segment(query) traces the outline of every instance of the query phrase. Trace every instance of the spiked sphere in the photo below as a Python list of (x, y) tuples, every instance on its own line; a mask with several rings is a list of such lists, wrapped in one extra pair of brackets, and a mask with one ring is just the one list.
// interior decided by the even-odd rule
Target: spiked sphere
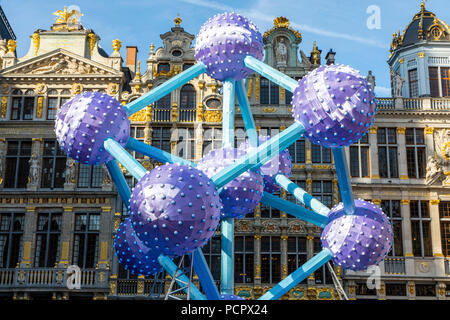
[[(279, 173), (288, 177), (292, 174), (292, 159), (288, 149), (283, 150), (277, 155), (260, 167), (260, 171), (263, 176), (264, 186), (264, 191), (271, 193), (281, 190), (279, 186), (275, 180), (275, 176)], [(239, 149), (246, 151), (251, 147), (248, 140), (240, 145)], [(270, 136), (259, 136), (259, 143), (261, 144), (265, 142), (270, 139)]]
[(95, 92), (84, 92), (70, 100), (61, 107), (57, 115), (55, 122), (55, 133), (60, 146), (66, 152), (68, 156), (80, 162), (93, 165), (102, 164), (114, 158), (103, 148), (103, 143), (107, 138), (111, 138), (115, 140), (124, 147), (129, 136), (130, 126), (130, 122), (126, 113), (123, 107), (117, 100), (106, 94)]
[(350, 67), (341, 65), (320, 66), (300, 80), (297, 87), (294, 91), (292, 104), (294, 119), (304, 125), (306, 129), (305, 135), (314, 143), (327, 147), (336, 147), (347, 146), (357, 141), (366, 133), (373, 122), (376, 110), (374, 95), (370, 85), (360, 73)]
[(204, 63), (207, 68), (208, 74), (213, 78), (221, 81), (228, 78), (239, 80), (243, 79), (254, 72), (244, 66), (243, 61), (246, 55), (250, 55), (262, 61), (264, 47), (261, 34), (256, 27), (248, 18), (233, 12), (216, 15), (203, 24), (196, 38), (195, 53), (196, 59)]
[(128, 217), (124, 222), (122, 222), (117, 230), (114, 240), (114, 245), (115, 251), (120, 263), (123, 265), (126, 270), (130, 270), (132, 274), (144, 275), (147, 276), (152, 275), (160, 271), (161, 267), (157, 260), (160, 251), (145, 246), (141, 240), (137, 237), (135, 231), (132, 226), (131, 221)]
[(245, 298), (231, 294), (222, 294), (220, 295), (221, 299), (222, 300), (245, 300)]
[(213, 235), (220, 221), (220, 199), (217, 191), (211, 180), (202, 172), (194, 168), (186, 166), (173, 164), (168, 164), (158, 167), (147, 173), (136, 185), (131, 195), (130, 202), (130, 209), (132, 222), (137, 235), (148, 247), (154, 248), (170, 256), (181, 255), (191, 252), (197, 248), (203, 246)]
[[(247, 214), (252, 212), (259, 202), (264, 188), (263, 179), (259, 171), (253, 171), (249, 170), (239, 176), (225, 185), (220, 193), (220, 197), (222, 201), (223, 207), (221, 211), (222, 218), (242, 218)], [(242, 150), (233, 148), (211, 150), (199, 163), (197, 168), (205, 173), (210, 178), (226, 167), (234, 163), (238, 159), (246, 153)]]
[(354, 215), (346, 215), (342, 203), (332, 208), (329, 213), (330, 221), (323, 231), (321, 237), (323, 247), (329, 249), (333, 255), (333, 261), (338, 265), (345, 269), (350, 269), (355, 271), (364, 270), (373, 265), (378, 265), (385, 257), (391, 248), (393, 237), (392, 228), (387, 217), (380, 208), (369, 202), (361, 200), (355, 200), (355, 205), (356, 209)]

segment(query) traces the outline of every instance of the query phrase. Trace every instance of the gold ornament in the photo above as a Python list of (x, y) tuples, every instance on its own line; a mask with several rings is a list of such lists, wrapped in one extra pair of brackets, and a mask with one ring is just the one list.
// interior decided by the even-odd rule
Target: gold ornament
[(40, 96), (39, 96), (37, 100), (37, 105), (36, 116), (37, 118), (41, 118), (43, 110), (43, 103), (44, 97)]
[(114, 52), (117, 52), (118, 53), (121, 47), (121, 41), (119, 39), (115, 39), (112, 41), (112, 45)]
[(93, 33), (89, 33), (88, 35), (89, 41), (90, 55), (92, 56), (93, 51), (96, 41), (96, 35)]
[(40, 43), (40, 36), (36, 31), (34, 34), (33, 32), (32, 39), (35, 50), (34, 52), (34, 56), (38, 56), (37, 55), (39, 49)]
[(7, 44), (8, 52), (13, 53), (15, 52), (17, 46), (17, 42), (15, 40), (9, 39), (11, 40), (8, 40)]
[(2, 96), (1, 99), (1, 118), (5, 118), (6, 114), (6, 113), (8, 98), (7, 96)]
[(72, 84), (71, 90), (70, 90), (73, 95), (78, 94), (80, 94), (83, 90), (83, 85), (80, 83), (73, 83), (73, 86)]

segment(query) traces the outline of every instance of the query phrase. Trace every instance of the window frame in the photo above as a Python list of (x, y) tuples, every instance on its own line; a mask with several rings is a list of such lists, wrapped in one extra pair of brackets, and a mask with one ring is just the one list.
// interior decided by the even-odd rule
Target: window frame
[[(72, 255), (72, 260), (73, 264), (78, 265), (82, 269), (91, 269), (95, 268), (96, 264), (98, 263), (99, 255), (100, 225), (101, 227), (101, 214), (98, 212), (91, 212), (75, 212), (74, 217), (73, 235), (74, 235)], [(92, 266), (87, 266), (87, 260), (89, 248), (89, 235), (93, 235), (96, 236), (96, 242), (94, 252), (93, 262)], [(86, 215), (87, 226), (86, 230), (77, 230), (77, 217), (82, 215)], [(76, 236), (78, 235), (84, 235), (83, 243), (83, 250), (82, 265), (80, 265), (80, 259), (79, 255), (80, 253), (80, 245), (78, 245), (78, 250), (77, 247)], [(98, 230), (90, 230), (90, 216), (98, 216)]]
[[(370, 178), (370, 146), (369, 142), (368, 135), (365, 135), (357, 142), (349, 146), (350, 161), (350, 173), (351, 177), (356, 178)], [(358, 175), (354, 175), (353, 172), (354, 167), (353, 166), (355, 162), (352, 158), (352, 149), (357, 151), (357, 155), (358, 157), (357, 161), (358, 167), (357, 166)], [(367, 175), (363, 175), (363, 150), (365, 150), (364, 153), (366, 153), (366, 159)]]
[[(2, 226), (3, 222), (2, 216), (10, 216), (10, 225), (7, 231), (0, 228), (0, 236), (6, 236), (7, 252), (7, 258), (5, 263), (4, 258), (2, 254), (2, 268), (16, 268), (16, 265), (21, 261), (23, 254), (23, 248), (25, 229), (25, 213), (21, 212), (0, 212), (0, 227)], [(13, 228), (17, 217), (22, 220), (21, 225), (22, 229), (18, 231)], [(14, 236), (19, 236), (19, 251), (15, 257), (15, 253), (16, 254), (14, 249), (15, 244), (15, 240)], [(13, 259), (13, 261), (10, 260)]]
[[(12, 139), (7, 141), (7, 145), (5, 159), (5, 172), (8, 172), (10, 168), (8, 168), (8, 159), (16, 158), (15, 167), (14, 181), (13, 186), (7, 186), (7, 179), (8, 177), (5, 173), (5, 179), (3, 187), (6, 189), (23, 189), (27, 188), (27, 178), (24, 185), (19, 187), (19, 173), (23, 168), (19, 165), (21, 164), (21, 160), (25, 160), (25, 172), (26, 172), (25, 176), (28, 177), (29, 173), (30, 166), (29, 162), (31, 158), (32, 154), (32, 141), (27, 139), (21, 140)], [(18, 143), (17, 153), (14, 155), (8, 154), (9, 143), (16, 142)], [(30, 143), (29, 155), (22, 155), (22, 143)]]
[[(60, 189), (64, 188), (65, 178), (65, 173), (67, 157), (64, 153), (60, 150), (58, 142), (55, 138), (55, 140), (46, 139), (48, 140), (44, 140), (44, 152), (42, 156), (42, 161), (41, 184), (41, 188), (46, 189)], [(47, 159), (54, 161), (51, 167), (51, 173), (48, 174), (51, 175), (50, 182), (50, 186), (48, 187), (44, 186), (45, 178), (44, 166)], [(58, 187), (55, 187), (56, 173), (57, 175), (56, 169), (58, 160), (63, 160), (64, 164), (63, 169), (61, 174), (62, 178), (62, 185)], [(54, 145), (54, 150), (53, 154), (49, 155), (50, 154), (45, 155), (45, 144), (53, 141)]]
[[(61, 248), (62, 220), (62, 212), (51, 212), (39, 212), (37, 216), (36, 227), (35, 235), (36, 234), (35, 243), (34, 268), (50, 268), (55, 266), (58, 262), (60, 258)], [(52, 264), (49, 260), (50, 256), (49, 257), (52, 244), (52, 240), (51, 240), (54, 235), (58, 237), (56, 247), (55, 261)], [(38, 246), (39, 236), (45, 236), (44, 262), (42, 266), (40, 260), (42, 252), (40, 247)], [(40, 221), (39, 218), (43, 215), (47, 215), (48, 219), (47, 221), (49, 222), (45, 230), (39, 230), (39, 225)], [(52, 230), (52, 223), (54, 217), (59, 217), (59, 230)]]
[[(416, 257), (420, 257), (424, 258), (433, 256), (431, 230), (430, 202), (429, 201), (423, 200), (410, 200), (410, 210), (411, 232), (412, 243), (413, 255)], [(415, 246), (414, 233), (415, 229), (413, 227), (413, 222), (418, 222), (419, 227), (420, 247), (421, 251), (420, 255), (416, 254), (415, 250)], [(428, 233), (429, 241), (428, 246), (429, 254), (426, 255), (424, 236), (424, 222), (428, 223)], [(413, 203), (417, 203), (418, 215), (417, 217), (413, 217), (412, 212), (412, 207)], [(428, 213), (427, 214), (428, 216), (423, 217), (422, 208), (422, 203), (426, 203)]]
[[(236, 235), (235, 238), (234, 250), (235, 262), (235, 283), (253, 283), (255, 275), (254, 272), (254, 263), (255, 251), (254, 236), (246, 235)], [(238, 275), (239, 269), (238, 262), (239, 260), (238, 255), (241, 256), (242, 266), (242, 273)], [(242, 238), (242, 249), (238, 248), (237, 244)], [(250, 239), (248, 243), (252, 243), (251, 248), (247, 248), (247, 240)], [(246, 278), (249, 274), (250, 278)], [(248, 264), (249, 260), (251, 263)]]
[[(399, 174), (398, 151), (398, 145), (397, 128), (389, 127), (377, 128), (377, 141), (378, 159), (379, 169), (385, 167), (387, 171), (386, 177), (382, 175), (382, 169), (379, 174), (381, 178), (389, 178), (387, 179), (399, 178)], [(393, 163), (393, 159), (391, 162), (391, 150), (395, 150), (395, 169), (396, 173), (394, 176), (392, 173), (391, 163)], [(385, 155), (386, 153), (386, 163), (384, 164), (381, 163), (380, 150), (384, 148), (386, 150)], [(389, 138), (389, 131), (393, 129), (394, 133), (395, 141), (390, 143)], [(380, 132), (384, 131), (384, 139), (385, 139), (384, 143), (380, 141)]]
[[(278, 283), (281, 279), (281, 236), (262, 236), (261, 239), (261, 283)], [(263, 258), (269, 256), (269, 261), (268, 265), (269, 269), (269, 275), (268, 282), (265, 282), (266, 279), (264, 277), (265, 269), (266, 267)], [(278, 256), (278, 269), (279, 277), (275, 278), (273, 274), (277, 272), (274, 262), (274, 256)], [(263, 243), (264, 238), (269, 238), (269, 250), (264, 252)], [(273, 239), (278, 237), (279, 250), (275, 251), (273, 248)]]
[[(408, 177), (415, 179), (424, 179), (426, 175), (426, 148), (424, 130), (423, 128), (406, 128), (405, 134), (405, 138), (406, 156)], [(409, 157), (409, 152), (412, 151), (414, 156), (414, 168), (415, 174), (414, 176), (410, 176), (411, 171)], [(412, 129), (413, 135), (413, 140), (414, 140), (412, 144), (408, 144), (406, 137)], [(418, 145), (418, 134), (417, 136), (418, 131), (421, 132), (422, 139), (423, 143)], [(422, 153), (422, 164), (419, 163), (419, 149)], [(421, 173), (420, 171), (420, 167), (422, 167)]]

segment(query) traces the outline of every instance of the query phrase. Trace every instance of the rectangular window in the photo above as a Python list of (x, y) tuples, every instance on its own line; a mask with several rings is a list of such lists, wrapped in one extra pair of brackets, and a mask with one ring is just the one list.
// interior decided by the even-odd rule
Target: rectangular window
[(153, 146), (162, 150), (169, 153), (171, 152), (171, 131), (170, 127), (153, 127), (152, 134), (152, 146)]
[(416, 296), (431, 297), (435, 297), (436, 295), (436, 286), (433, 284), (422, 284), (416, 283), (415, 286)]
[[(293, 237), (289, 236), (287, 240), (287, 248), (288, 270), (288, 275), (295, 271), (304, 264), (307, 260), (307, 240), (305, 236), (297, 237)], [(305, 278), (301, 283), (306, 283), (307, 281)]]
[(379, 167), (380, 177), (385, 178), (398, 178), (397, 138), (396, 137), (396, 128), (378, 128), (377, 132), (378, 154), (379, 160)]
[(195, 157), (195, 148), (194, 129), (190, 128), (179, 128), (177, 129), (178, 133), (178, 140), (176, 148), (176, 153), (178, 156), (188, 160), (193, 160)]
[[(260, 203), (261, 209), (261, 218), (280, 218), (280, 210), (268, 205)], [(277, 197), (280, 197), (280, 192), (274, 192), (273, 195)]]
[(406, 143), (407, 160), (408, 176), (410, 178), (425, 178), (426, 172), (425, 146), (424, 135), (424, 130), (419, 128), (408, 128), (405, 133)]
[(386, 292), (386, 296), (406, 296), (406, 284), (402, 283), (387, 283), (385, 284)]
[(423, 257), (428, 257), (432, 256), (432, 252), (431, 231), (430, 226), (431, 220), (430, 218), (428, 201), (423, 201), (419, 200), (417, 201), (410, 201), (410, 206), (411, 228), (412, 232), (413, 252), (414, 256)]
[(285, 90), (285, 103), (286, 105), (290, 105), (292, 102), (293, 93), (288, 90)]
[(439, 78), (438, 67), (429, 67), (429, 73), (430, 91), (430, 95), (433, 97), (440, 97), (439, 86)]
[(81, 268), (94, 268), (97, 262), (98, 256), (98, 244), (100, 221), (100, 214), (96, 213), (76, 213), (75, 216), (74, 241), (73, 256), (73, 264), (77, 265)]
[(449, 257), (450, 257), (450, 202), (440, 202), (439, 205), (440, 217), (441, 237), (442, 245), (442, 249), (444, 256)]
[[(144, 141), (145, 135), (145, 127), (143, 126), (136, 126), (132, 125), (130, 128), (130, 137), (131, 137), (142, 142)], [(144, 155), (136, 151), (131, 150), (127, 149), (128, 152), (136, 159), (140, 160), (144, 159)]]
[(294, 143), (290, 145), (288, 149), (291, 157), (292, 157), (292, 162), (298, 164), (300, 164), (298, 163), (304, 164), (306, 159), (305, 153), (306, 155), (305, 148), (305, 139), (299, 139)]
[(234, 144), (235, 148), (239, 148), (241, 144), (245, 142), (247, 138), (247, 134), (245, 128), (240, 127), (236, 127), (235, 130)]
[[(316, 285), (317, 284), (330, 284), (332, 283), (332, 279), (331, 274), (329, 271), (327, 264), (325, 264), (316, 271), (315, 271), (314, 275)], [(314, 255), (315, 255), (323, 250), (320, 238), (314, 238), (313, 243), (314, 241)]]
[(324, 181), (318, 180), (320, 181), (313, 181), (312, 184), (312, 196), (314, 196), (326, 206), (330, 208), (333, 206), (333, 194), (332, 181)]
[(260, 104), (264, 104), (266, 105), (271, 104), (278, 105), (279, 103), (279, 86), (276, 84), (265, 78), (261, 77), (260, 80)]
[(409, 81), (409, 88), (410, 98), (415, 98), (419, 96), (418, 79), (417, 69), (413, 69), (408, 71)]
[(47, 100), (47, 120), (54, 120), (56, 117), (57, 112), (58, 108), (58, 97), (48, 97)]
[(402, 229), (402, 218), (400, 210), (400, 200), (382, 200), (381, 205), (382, 211), (387, 215), (390, 221), (393, 228), (394, 238), (391, 250), (389, 253), (390, 256), (398, 257), (403, 255)]
[(218, 128), (210, 127), (212, 128), (205, 128), (204, 131), (203, 150), (202, 154), (203, 156), (207, 154), (212, 150), (218, 149), (222, 147), (222, 129)]
[(28, 180), (29, 170), (29, 162), (31, 154), (32, 141), (8, 141), (6, 160), (5, 177), (4, 188), (26, 188)]
[[(33, 118), (34, 107), (35, 99), (34, 97), (24, 96), (26, 97), (13, 97), (12, 103), (12, 107), (11, 120), (32, 120)], [(27, 94), (29, 94), (28, 92), (27, 90)]]
[(211, 271), (213, 277), (216, 281), (220, 280), (221, 260), (221, 237), (215, 236), (210, 239), (206, 245), (202, 249), (203, 253), (207, 263)]
[(235, 283), (252, 283), (254, 276), (254, 240), (253, 236), (235, 236), (235, 250), (234, 254), (235, 260)]
[(0, 268), (15, 268), (19, 262), (22, 257), (23, 245), (24, 221), (24, 214), (20, 213), (0, 213)]
[(44, 188), (63, 188), (65, 180), (66, 156), (62, 150), (60, 149), (56, 140), (44, 140), (44, 150), (43, 157), (41, 187)]
[(358, 142), (350, 146), (350, 172), (352, 177), (369, 177), (370, 173), (369, 172), (369, 147), (368, 136), (364, 135)]
[(441, 67), (441, 76), (442, 92), (442, 96), (445, 97), (449, 97), (450, 95), (450, 71), (449, 73), (450, 68), (446, 67)]
[(79, 165), (78, 180), (78, 188), (101, 188), (103, 179), (103, 165), (99, 165), (97, 166), (80, 163)]
[(311, 147), (312, 163), (320, 164), (321, 163), (325, 164), (327, 163), (331, 163), (331, 150), (330, 148), (326, 148), (312, 143)]
[(262, 283), (278, 283), (281, 279), (281, 260), (280, 241), (280, 237), (272, 236), (262, 236), (261, 239), (261, 279)]
[(59, 260), (60, 256), (60, 240), (62, 216), (61, 213), (39, 213), (37, 222), (36, 237), (35, 267), (54, 267)]

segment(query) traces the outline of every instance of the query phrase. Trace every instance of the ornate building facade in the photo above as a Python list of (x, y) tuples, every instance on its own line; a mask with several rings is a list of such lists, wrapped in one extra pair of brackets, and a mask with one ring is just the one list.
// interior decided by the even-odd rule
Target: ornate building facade
[[(127, 46), (126, 63), (119, 54), (120, 40), (113, 40), (113, 51), (109, 56), (99, 45), (100, 36), (77, 22), (77, 13), (64, 10), (57, 11), (58, 18), (50, 30), (37, 30), (30, 38), (30, 50), (22, 59), (15, 56), (15, 42), (10, 42), (1, 58), (0, 81), (1, 108), (0, 121), (0, 264), (0, 296), (19, 299), (68, 299), (87, 298), (91, 299), (148, 298), (155, 288), (155, 279), (131, 275), (119, 265), (112, 246), (114, 231), (128, 214), (116, 192), (104, 168), (75, 164), (58, 150), (53, 130), (53, 120), (59, 106), (76, 94), (88, 90), (104, 92), (126, 104), (195, 64), (192, 34), (185, 31), (178, 16), (172, 29), (161, 35), (163, 46), (156, 49), (151, 43), (144, 73), (137, 58), (137, 47)], [(346, 148), (355, 195), (380, 205), (392, 221), (396, 235), (393, 249), (388, 259), (380, 265), (381, 284), (378, 290), (369, 290), (366, 283), (368, 273), (343, 272), (338, 268), (334, 268), (350, 299), (373, 298), (445, 299), (449, 281), (450, 231), (450, 198), (447, 179), (449, 101), (443, 91), (445, 77), (440, 77), (439, 98), (421, 93), (420, 98), (406, 95), (411, 82), (401, 81), (400, 94), (394, 98), (379, 98), (375, 125), (359, 143)], [(250, 299), (256, 299), (320, 250), (320, 229), (272, 208), (260, 204), (253, 214), (235, 222), (235, 293)], [(134, 138), (196, 162), (210, 150), (221, 147), (222, 84), (206, 75), (201, 75), (133, 116), (131, 134)], [(272, 28), (264, 33), (265, 62), (298, 80), (319, 65), (335, 63), (335, 52), (330, 49), (324, 58), (316, 43), (302, 46), (302, 34), (291, 27), (288, 18), (277, 17)], [(289, 148), (294, 163), (292, 180), (330, 207), (339, 202), (339, 193), (331, 150), (312, 145), (307, 139), (301, 139)], [(246, 82), (246, 89), (259, 134), (273, 136), (293, 123), (290, 102), (293, 95), (259, 75), (252, 75)], [(394, 88), (396, 70), (403, 78), (407, 71), (399, 60), (408, 61), (417, 49), (432, 57), (449, 45), (445, 23), (432, 16), (443, 33), (439, 39), (425, 37), (432, 29), (428, 16), (434, 15), (423, 7), (410, 26), (422, 25), (423, 37), (411, 44), (401, 44), (395, 34), (390, 60)], [(283, 299), (338, 299), (337, 292), (325, 265), (289, 292)], [(220, 237), (219, 233), (202, 249), (216, 280), (220, 278)], [(80, 266), (81, 284), (79, 289), (67, 287), (69, 265)], [(237, 109), (235, 147), (245, 140), (244, 125)], [(149, 170), (158, 164), (143, 155), (132, 153)], [(295, 202), (292, 196), (282, 191), (279, 196)], [(124, 171), (131, 187), (136, 182)], [(162, 286), (167, 288), (170, 281), (163, 277)], [(368, 80), (375, 85), (375, 77), (369, 73)], [(407, 28), (404, 39), (413, 38)], [(437, 65), (439, 75), (446, 67)]]

